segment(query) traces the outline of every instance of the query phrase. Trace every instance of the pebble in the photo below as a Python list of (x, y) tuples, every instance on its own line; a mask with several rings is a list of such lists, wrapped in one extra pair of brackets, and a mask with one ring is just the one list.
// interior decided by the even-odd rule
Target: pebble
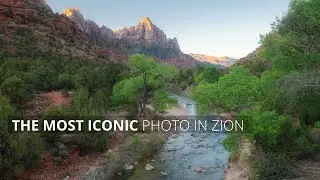
[(160, 175), (163, 176), (167, 176), (169, 174), (166, 172), (160, 172)]
[(149, 171), (153, 170), (155, 168), (149, 164), (146, 164), (145, 169)]
[(126, 164), (125, 166), (124, 164), (124, 168), (126, 171), (130, 171), (134, 169), (134, 167), (135, 166)]

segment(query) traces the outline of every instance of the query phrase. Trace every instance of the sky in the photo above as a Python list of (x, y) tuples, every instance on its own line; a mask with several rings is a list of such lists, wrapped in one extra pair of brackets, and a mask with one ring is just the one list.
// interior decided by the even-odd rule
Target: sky
[(142, 17), (149, 17), (154, 24), (164, 31), (169, 38), (177, 37), (181, 50), (185, 53), (197, 53), (218, 56), (229, 56), (237, 58), (244, 57), (259, 46), (259, 35), (271, 31), (270, 24), (274, 22), (276, 17), (280, 17), (284, 15), (288, 8), (289, 0), (154, 0), (116, 0), (112, 1), (94, 0), (46, 0), (54, 12), (63, 12), (64, 9), (72, 7), (78, 8), (85, 18), (93, 20), (101, 26), (104, 25), (114, 30), (122, 27), (126, 27), (136, 25)]

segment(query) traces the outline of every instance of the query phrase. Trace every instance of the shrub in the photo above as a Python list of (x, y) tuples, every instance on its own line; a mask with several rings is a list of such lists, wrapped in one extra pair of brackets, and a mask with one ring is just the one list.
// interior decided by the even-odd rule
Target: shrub
[(12, 76), (11, 78), (5, 79), (1, 86), (1, 93), (9, 97), (12, 103), (19, 103), (23, 102), (27, 100), (31, 97), (31, 92), (33, 92), (33, 90), (31, 86), (27, 84), (21, 79), (15, 76)]
[(320, 121), (317, 121), (315, 124), (315, 128), (316, 128), (320, 129)]
[(11, 179), (12, 176), (16, 175), (21, 172), (25, 168), (29, 168), (38, 165), (42, 153), (43, 147), (43, 143), (39, 135), (40, 134), (28, 133), (30, 132), (22, 133), (10, 133), (9, 131), (8, 122), (9, 118), (16, 115), (16, 111), (14, 107), (10, 103), (8, 98), (4, 97), (0, 97), (0, 145), (1, 143), (0, 150), (0, 173), (3, 178), (7, 179)]
[(108, 137), (109, 137), (108, 133), (104, 132), (97, 132), (91, 133), (85, 132), (81, 132), (76, 135), (75, 140), (76, 144), (78, 145), (80, 149), (81, 155), (85, 155), (91, 152), (96, 151), (102, 151), (106, 149)]
[(273, 111), (263, 111), (265, 112), (256, 111), (252, 112), (248, 111), (243, 111), (239, 114), (238, 119), (244, 121), (244, 123), (247, 123), (248, 128), (248, 133), (253, 135), (253, 136), (257, 141), (259, 143), (265, 148), (271, 148), (278, 143), (279, 138), (282, 133), (284, 123), (286, 122), (287, 118), (281, 115), (280, 115)]
[[(68, 107), (64, 106), (60, 106), (58, 107), (51, 107), (47, 108), (43, 115), (43, 119), (45, 119), (49, 121), (53, 119), (67, 119), (70, 114), (68, 110)], [(54, 146), (59, 142), (60, 138), (60, 133), (58, 132), (44, 132), (43, 135), (45, 141), (50, 145), (54, 145)]]
[(137, 134), (136, 133), (133, 137), (133, 143), (134, 145), (138, 145), (141, 144), (141, 140), (139, 135)]
[(57, 79), (57, 88), (62, 89), (73, 89), (75, 87), (72, 76), (69, 74), (63, 73), (65, 74), (60, 74)]
[(256, 158), (254, 163), (256, 168), (259, 175), (259, 179), (270, 179), (279, 180), (296, 177), (294, 176), (297, 174), (293, 171), (292, 162), (289, 157), (284, 154), (282, 154), (274, 152), (264, 152), (260, 150), (257, 150), (255, 156)]
[(231, 153), (230, 157), (230, 161), (232, 162), (236, 161), (240, 152), (240, 143), (242, 136), (240, 133), (229, 133), (227, 137), (223, 142), (224, 147)]

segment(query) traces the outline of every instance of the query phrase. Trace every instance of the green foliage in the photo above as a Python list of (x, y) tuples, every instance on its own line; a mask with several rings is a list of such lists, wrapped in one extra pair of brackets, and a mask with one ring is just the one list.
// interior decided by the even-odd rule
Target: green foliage
[[(70, 113), (68, 107), (64, 106), (59, 106), (57, 107), (53, 106), (48, 108), (47, 108), (44, 113), (42, 118), (49, 121), (54, 120), (60, 119), (64, 119), (67, 120), (70, 115)], [(61, 133), (57, 132), (44, 132), (42, 135), (45, 141), (46, 142), (51, 145), (58, 145), (56, 144), (60, 141), (60, 137)]]
[(134, 134), (133, 139), (133, 144), (136, 145), (140, 145), (141, 144), (141, 140), (139, 134)]
[(233, 67), (228, 74), (220, 78), (217, 84), (221, 92), (220, 97), (222, 99), (225, 101), (224, 103), (227, 108), (233, 110), (241, 110), (250, 107), (254, 106), (257, 101), (259, 100), (260, 90), (261, 89), (256, 77), (250, 74), (246, 68), (242, 67)]
[[(320, 92), (319, 79), (320, 37), (319, 28), (320, 20), (319, 1), (315, 0), (292, 0), (290, 4), (288, 12), (283, 18), (279, 19), (273, 24), (271, 32), (262, 37), (258, 55), (244, 67), (232, 67), (227, 74), (219, 78), (218, 82), (204, 83), (198, 84), (191, 95), (198, 103), (200, 111), (205, 112), (211, 112), (232, 111), (237, 114), (237, 120), (243, 120), (246, 126), (246, 136), (257, 141), (257, 146), (261, 146), (266, 155), (263, 159), (268, 161), (261, 161), (260, 172), (261, 178), (278, 179), (282, 179), (290, 173), (289, 159), (292, 158), (307, 156), (316, 151), (319, 146), (317, 145), (319, 137), (317, 128), (320, 116), (319, 112), (320, 104), (319, 98)], [(232, 152), (236, 137), (233, 135), (229, 135), (225, 142), (225, 146)]]
[(116, 84), (113, 89), (113, 94), (112, 99), (114, 103), (124, 105), (124, 104), (128, 104), (130, 105), (134, 103), (138, 100), (139, 96), (139, 88), (140, 90), (143, 86), (142, 79), (141, 75), (136, 77), (132, 77), (127, 79), (125, 79)]
[[(137, 55), (132, 55), (129, 59), (129, 64), (131, 68), (132, 73), (132, 77), (124, 79), (116, 84), (113, 89), (113, 94), (112, 98), (113, 102), (117, 105), (137, 106), (140, 113), (140, 115), (144, 115), (146, 108), (146, 104), (151, 100), (160, 96), (163, 97), (163, 94), (160, 94), (161, 91), (166, 93), (166, 84), (174, 77), (177, 72), (175, 68), (166, 64), (162, 64), (156, 62), (150, 58), (139, 54), (135, 54)], [(157, 101), (155, 105), (161, 109), (164, 105), (166, 99), (160, 100), (162, 101)]]
[(315, 124), (315, 128), (319, 128), (320, 130), (320, 121), (317, 121)]
[(75, 88), (75, 86), (72, 75), (65, 73), (61, 74), (60, 73), (57, 79), (57, 88), (60, 89), (72, 89), (74, 86)]
[(237, 117), (238, 120), (243, 120), (246, 125), (247, 133), (252, 134), (257, 141), (265, 148), (271, 148), (275, 146), (278, 142), (278, 140), (282, 132), (282, 129), (284, 124), (287, 119), (287, 118), (281, 115), (280, 115), (273, 111), (262, 111), (264, 112), (258, 111), (242, 111)]
[[(73, 90), (82, 88), (87, 88), (90, 96), (94, 96), (97, 93), (104, 94), (103, 100), (106, 100), (106, 107), (111, 105), (109, 98), (111, 95), (113, 85), (122, 78), (122, 73), (125, 69), (123, 65), (105, 62), (99, 63), (89, 61), (73, 60), (72, 58), (56, 57), (46, 57), (43, 59), (35, 59), (19, 57), (20, 58), (4, 58), (2, 63), (0, 65), (0, 84), (6, 83), (10, 83), (10, 86), (5, 86), (9, 88), (12, 85), (24, 86), (24, 92), (20, 92), (26, 97), (29, 97), (33, 95), (34, 91), (50, 91), (60, 89), (64, 89)], [(7, 94), (6, 95), (17, 99), (19, 96)], [(20, 93), (19, 87), (11, 87), (18, 90), (16, 93)]]
[(260, 98), (261, 87), (257, 80), (257, 78), (249, 73), (249, 71), (245, 68), (240, 66), (231, 68), (229, 74), (226, 75), (220, 78), (218, 82), (214, 83), (202, 83), (197, 86), (191, 94), (192, 97), (198, 101), (199, 105), (199, 110), (203, 112), (204, 111), (215, 112), (220, 109), (225, 109), (239, 111), (254, 106)]
[(201, 70), (199, 74), (195, 77), (195, 82), (198, 84), (202, 82), (210, 83), (214, 83), (214, 82), (218, 81), (218, 80), (220, 76), (220, 75), (218, 71), (215, 67), (211, 66), (213, 67), (204, 67), (203, 70)]
[(196, 69), (179, 69), (178, 73), (174, 76), (172, 80), (168, 85), (168, 90), (171, 92), (178, 94), (180, 94), (195, 84), (195, 78), (194, 78), (196, 74)]
[(36, 71), (33, 71), (34, 79), (33, 83), (36, 89), (41, 91), (50, 90), (53, 86), (54, 88), (56, 81), (57, 77), (53, 69), (49, 67), (41, 66), (36, 69)]
[(16, 110), (10, 103), (8, 98), (1, 96), (0, 99), (0, 163), (0, 173), (3, 178), (9, 179), (13, 176), (18, 174), (25, 168), (29, 168), (38, 165), (41, 155), (43, 148), (43, 144), (38, 134), (30, 133), (29, 132), (23, 133), (9, 133), (8, 121), (10, 120), (10, 117), (16, 116)]
[(318, 68), (320, 64), (318, 60), (320, 55), (319, 54), (320, 47), (318, 46), (320, 37), (318, 28), (319, 24), (320, 13), (317, 8), (319, 5), (319, 1), (315, 0), (304, 1), (298, 0), (292, 0), (287, 14), (281, 19), (274, 24), (273, 31), (265, 36), (262, 41), (264, 48), (264, 56), (268, 59), (272, 61), (273, 68), (288, 72), (293, 70), (310, 69)]
[(242, 137), (243, 136), (239, 133), (232, 132), (234, 133), (229, 133), (226, 139), (224, 139), (223, 144), (226, 149), (226, 150), (230, 152), (230, 158), (229, 158), (231, 162), (232, 162), (236, 161), (240, 152), (240, 144)]
[(107, 145), (108, 141), (109, 134), (105, 132), (96, 132), (92, 133), (85, 132), (77, 134), (76, 138), (76, 142), (80, 149), (81, 154), (83, 155), (87, 154), (91, 152), (97, 151), (101, 151), (105, 150)]
[(32, 94), (32, 88), (21, 79), (16, 76), (13, 76), (9, 78), (4, 80), (0, 88), (1, 93), (9, 97), (13, 104), (14, 103), (20, 103), (25, 101), (29, 99), (30, 98), (30, 94)]
[(169, 98), (169, 94), (165, 92), (161, 91), (157, 91), (153, 94), (155, 94), (153, 98), (153, 102), (152, 103), (155, 108), (161, 112), (165, 111), (169, 106), (176, 105), (178, 104), (177, 99), (170, 97)]
[[(75, 91), (73, 98), (73, 102), (68, 106), (52, 107), (45, 111), (42, 118), (49, 119), (56, 118), (67, 119), (71, 117), (95, 117), (105, 115), (106, 110), (112, 105), (110, 98), (113, 86), (117, 82), (123, 77), (123, 71), (127, 69), (122, 65), (113, 63), (76, 60), (70, 58), (49, 56), (39, 59), (34, 58), (16, 57), (1, 57), (0, 62), (0, 94), (9, 97), (7, 98), (0, 97), (0, 111), (1, 115), (0, 136), (1, 141), (0, 149), (1, 153), (0, 160), (0, 173), (7, 179), (14, 175), (21, 172), (24, 167), (32, 167), (37, 164), (41, 156), (43, 147), (43, 139), (46, 144), (44, 145), (55, 155), (66, 155), (66, 148), (61, 142), (60, 133), (55, 132), (51, 133), (48, 132), (35, 134), (29, 133), (19, 133), (21, 134), (8, 133), (7, 126), (7, 121), (10, 116), (16, 116), (14, 108), (8, 101), (19, 108), (16, 112), (23, 112), (26, 103), (34, 95), (36, 91), (52, 91), (56, 90)], [(92, 151), (99, 151), (105, 148), (108, 142), (109, 133), (76, 133), (71, 143), (79, 146), (83, 155)], [(16, 38), (26, 35), (25, 32), (19, 30)], [(64, 152), (59, 152), (60, 146), (64, 148)], [(22, 42), (20, 47), (24, 50), (24, 42)]]

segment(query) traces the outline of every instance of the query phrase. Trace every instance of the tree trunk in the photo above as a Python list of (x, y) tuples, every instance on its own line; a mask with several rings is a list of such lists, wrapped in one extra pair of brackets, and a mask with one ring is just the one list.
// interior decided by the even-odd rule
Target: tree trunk
[(147, 116), (146, 115), (146, 111), (145, 113), (146, 109), (147, 97), (147, 79), (145, 71), (143, 74), (143, 82), (144, 80), (143, 84), (144, 82), (143, 93), (143, 98), (142, 102), (143, 108), (142, 106), (143, 110), (142, 108), (143, 117)]

